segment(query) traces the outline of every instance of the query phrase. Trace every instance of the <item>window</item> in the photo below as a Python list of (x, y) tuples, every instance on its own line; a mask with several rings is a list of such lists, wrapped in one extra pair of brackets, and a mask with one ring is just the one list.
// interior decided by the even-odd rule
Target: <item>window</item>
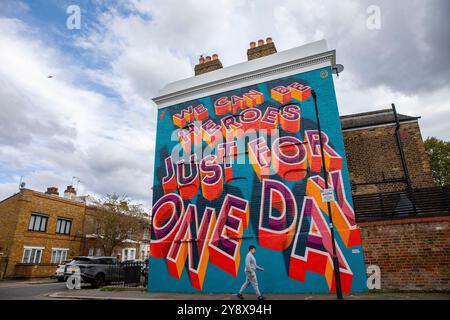
[(150, 240), (150, 230), (148, 228), (144, 228), (143, 233), (143, 240)]
[(96, 256), (102, 256), (102, 249), (100, 248), (96, 248), (95, 255)]
[(72, 222), (72, 220), (62, 218), (58, 218), (57, 220), (56, 233), (69, 235), (70, 233), (71, 226)]
[(123, 248), (122, 261), (135, 260), (136, 254), (136, 249), (134, 248), (125, 248), (124, 250)]
[(133, 229), (129, 229), (126, 234), (127, 234), (127, 238), (130, 239), (134, 238), (133, 237)]
[(45, 247), (24, 247), (24, 251), (22, 261), (22, 263), (39, 263), (41, 262), (42, 252), (44, 248)]
[(94, 248), (89, 248), (88, 256), (93, 256), (94, 252)]
[(146, 250), (142, 250), (141, 253), (141, 260), (145, 260), (148, 259), (148, 252)]
[(77, 257), (73, 259), (69, 264), (73, 265), (88, 264), (93, 264), (94, 262), (92, 258), (84, 257)]
[(28, 230), (34, 231), (38, 231), (45, 232), (46, 230), (48, 218), (49, 217), (44, 215), (32, 213), (31, 216)]
[(98, 259), (98, 263), (101, 264), (115, 264), (116, 262), (116, 260), (112, 258), (100, 258), (102, 259)]
[(101, 233), (101, 226), (100, 222), (96, 221), (95, 222), (95, 232), (93, 232), (97, 235), (100, 235)]
[(64, 248), (53, 248), (52, 250), (51, 263), (59, 264), (66, 260), (67, 258), (67, 254), (69, 250), (70, 249)]

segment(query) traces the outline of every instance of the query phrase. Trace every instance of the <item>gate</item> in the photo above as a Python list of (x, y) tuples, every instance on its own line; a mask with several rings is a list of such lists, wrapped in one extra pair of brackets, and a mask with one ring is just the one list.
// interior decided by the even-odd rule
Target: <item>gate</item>
[(113, 286), (136, 287), (145, 287), (147, 284), (147, 276), (148, 270), (146, 261), (125, 261), (123, 262), (110, 265), (109, 266), (108, 274), (112, 276), (109, 282)]

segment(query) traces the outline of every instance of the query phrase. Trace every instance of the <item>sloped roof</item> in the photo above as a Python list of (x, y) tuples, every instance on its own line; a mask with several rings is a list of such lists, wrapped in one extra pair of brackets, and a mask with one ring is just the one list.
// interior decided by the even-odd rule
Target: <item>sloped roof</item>
[[(342, 130), (358, 128), (374, 126), (386, 124), (395, 123), (395, 117), (392, 109), (383, 109), (379, 110), (368, 112), (345, 115), (341, 116), (340, 119)], [(416, 120), (421, 118), (405, 115), (398, 113), (398, 118), (400, 122), (411, 121)]]

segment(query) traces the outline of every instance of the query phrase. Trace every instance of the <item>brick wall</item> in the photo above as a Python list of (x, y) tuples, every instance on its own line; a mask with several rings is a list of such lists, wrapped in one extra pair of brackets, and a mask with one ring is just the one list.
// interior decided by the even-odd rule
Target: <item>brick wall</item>
[(51, 276), (55, 273), (56, 267), (54, 264), (47, 263), (41, 264), (22, 264), (20, 263), (15, 265), (15, 269), (14, 278), (43, 278)]
[[(350, 177), (353, 190), (353, 194), (362, 194), (395, 191), (405, 190), (407, 185), (403, 182), (389, 183), (382, 183), (383, 180), (403, 179), (404, 175), (400, 156), (395, 137), (395, 126), (385, 126), (383, 127), (369, 128), (351, 131), (344, 131), (343, 134)], [(400, 132), (404, 148), (405, 157), (413, 188), (433, 187), (434, 185), (419, 126), (417, 122), (400, 124)]]
[(6, 257), (12, 244), (16, 226), (18, 219), (18, 195), (14, 195), (0, 202), (0, 257)]
[(437, 217), (433, 218), (410, 219), (406, 220), (360, 223), (362, 241), (365, 255), (366, 266), (373, 265), (379, 266), (381, 270), (381, 289), (418, 290), (450, 290), (450, 217)]

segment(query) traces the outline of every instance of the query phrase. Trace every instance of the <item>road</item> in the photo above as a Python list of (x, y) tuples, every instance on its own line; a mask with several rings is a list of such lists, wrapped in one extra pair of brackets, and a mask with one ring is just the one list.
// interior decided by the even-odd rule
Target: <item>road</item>
[(0, 300), (47, 300), (52, 298), (45, 297), (47, 294), (58, 291), (63, 291), (67, 290), (65, 283), (52, 283), (32, 284), (24, 282), (16, 282), (12, 283), (0, 283)]

